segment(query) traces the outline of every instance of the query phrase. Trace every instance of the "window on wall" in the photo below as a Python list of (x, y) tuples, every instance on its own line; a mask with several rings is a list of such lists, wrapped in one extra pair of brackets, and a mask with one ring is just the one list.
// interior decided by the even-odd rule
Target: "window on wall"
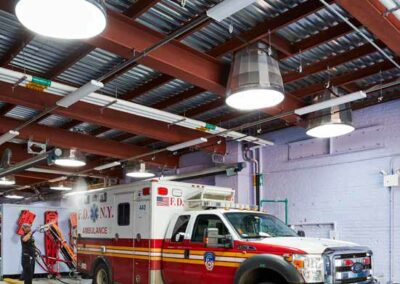
[(130, 204), (128, 203), (122, 203), (118, 205), (118, 225), (121, 226), (128, 226), (130, 223)]
[(186, 231), (190, 217), (191, 216), (185, 215), (181, 216), (180, 215), (174, 227), (174, 228), (171, 239), (171, 242), (182, 242), (184, 239), (184, 235)]

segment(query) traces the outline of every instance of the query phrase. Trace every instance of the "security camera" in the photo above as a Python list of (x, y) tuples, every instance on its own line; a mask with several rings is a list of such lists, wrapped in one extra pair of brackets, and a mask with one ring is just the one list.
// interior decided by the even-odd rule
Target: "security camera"
[(381, 169), (380, 174), (384, 176), (388, 175), (388, 174), (385, 170), (382, 170)]

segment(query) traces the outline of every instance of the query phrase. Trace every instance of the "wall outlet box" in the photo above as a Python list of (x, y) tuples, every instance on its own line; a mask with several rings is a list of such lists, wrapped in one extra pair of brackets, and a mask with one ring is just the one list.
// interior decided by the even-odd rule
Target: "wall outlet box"
[(396, 174), (392, 175), (385, 175), (384, 178), (384, 186), (387, 187), (393, 187), (400, 186), (400, 175)]

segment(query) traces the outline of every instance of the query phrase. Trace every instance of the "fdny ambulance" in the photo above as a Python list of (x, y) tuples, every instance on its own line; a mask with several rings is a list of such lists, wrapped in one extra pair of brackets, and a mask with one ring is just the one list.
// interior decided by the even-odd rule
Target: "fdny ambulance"
[(148, 181), (92, 191), (79, 196), (78, 227), (78, 268), (81, 273), (91, 276), (95, 284), (119, 283), (124, 284), (145, 283), (158, 284), (211, 283), (224, 284), (233, 283), (242, 284), (267, 283), (376, 283), (372, 274), (372, 252), (368, 248), (351, 243), (326, 239), (317, 239), (300, 237), (291, 229), (278, 219), (270, 215), (233, 204), (234, 194), (233, 189), (166, 181)]

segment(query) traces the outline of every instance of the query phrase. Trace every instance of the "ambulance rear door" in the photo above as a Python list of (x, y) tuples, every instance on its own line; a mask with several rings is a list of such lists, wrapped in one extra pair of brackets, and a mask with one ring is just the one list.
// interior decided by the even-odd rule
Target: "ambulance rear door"
[(135, 265), (134, 266), (135, 258), (135, 246), (133, 238), (134, 232), (134, 225), (135, 221), (134, 214), (134, 192), (128, 193), (116, 193), (114, 196), (114, 212), (115, 216), (114, 232), (114, 236), (112, 246), (107, 248), (108, 255), (111, 256), (113, 269), (114, 282), (125, 283), (134, 283)]
[(150, 187), (145, 187), (135, 192), (133, 207), (134, 216), (133, 229), (133, 240), (135, 249), (134, 274), (134, 279), (135, 283), (150, 283), (151, 257), (152, 250), (151, 235), (151, 224)]

